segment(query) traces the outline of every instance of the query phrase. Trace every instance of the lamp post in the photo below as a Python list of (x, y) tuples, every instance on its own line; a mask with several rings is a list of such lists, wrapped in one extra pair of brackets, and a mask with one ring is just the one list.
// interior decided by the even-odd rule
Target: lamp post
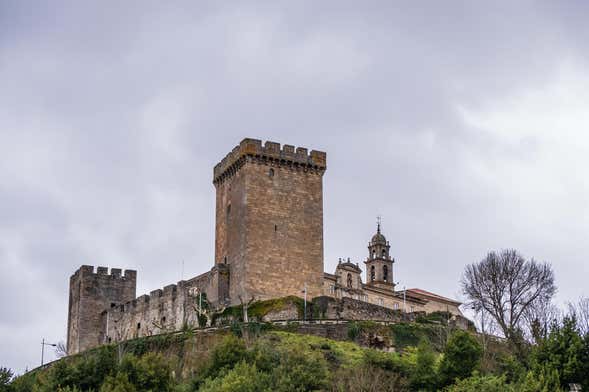
[(42, 367), (44, 363), (44, 347), (46, 346), (50, 346), (55, 347), (58, 345), (56, 344), (46, 343), (44, 337), (42, 340), (41, 346), (42, 345), (41, 365)]

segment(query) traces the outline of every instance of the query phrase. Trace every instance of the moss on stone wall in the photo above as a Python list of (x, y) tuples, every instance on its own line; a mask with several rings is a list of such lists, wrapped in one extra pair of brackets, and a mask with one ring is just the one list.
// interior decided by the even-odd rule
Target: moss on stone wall
[[(254, 302), (248, 307), (248, 317), (250, 321), (263, 321), (264, 317), (274, 312), (277, 313), (291, 306), (296, 306), (299, 320), (303, 318), (304, 308), (304, 300), (295, 296), (286, 297)], [(235, 306), (228, 307), (221, 313), (216, 315), (213, 320), (213, 325), (229, 325), (234, 322), (243, 322), (243, 309), (241, 305), (237, 305)], [(309, 308), (311, 305), (309, 302), (308, 304)]]

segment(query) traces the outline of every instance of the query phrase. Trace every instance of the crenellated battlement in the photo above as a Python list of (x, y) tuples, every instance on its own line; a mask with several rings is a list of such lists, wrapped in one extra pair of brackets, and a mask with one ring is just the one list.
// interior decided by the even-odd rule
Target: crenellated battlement
[(246, 138), (229, 153), (214, 167), (213, 183), (217, 183), (222, 181), (227, 177), (235, 173), (245, 162), (247, 158), (255, 159), (264, 162), (279, 164), (296, 168), (312, 169), (319, 173), (323, 173), (326, 168), (326, 152), (313, 150), (309, 153), (307, 148), (297, 147), (290, 145), (281, 145), (275, 142), (267, 141), (262, 145), (262, 141), (257, 139)]
[(109, 267), (100, 266), (96, 267), (96, 273), (94, 270), (94, 266), (87, 265), (83, 265), (73, 274), (72, 278), (79, 278), (84, 277), (84, 278), (101, 276), (108, 277), (115, 279), (130, 280), (136, 280), (137, 274), (136, 270), (124, 270), (124, 274), (122, 269), (118, 268), (111, 268), (109, 273)]
[(120, 305), (135, 298), (137, 272), (133, 270), (123, 270), (119, 268), (110, 268), (103, 266), (97, 266), (83, 265), (70, 277), (68, 323), (68, 353), (73, 354), (95, 346), (102, 343), (102, 337), (104, 332), (103, 321), (103, 314), (104, 310), (115, 308)]

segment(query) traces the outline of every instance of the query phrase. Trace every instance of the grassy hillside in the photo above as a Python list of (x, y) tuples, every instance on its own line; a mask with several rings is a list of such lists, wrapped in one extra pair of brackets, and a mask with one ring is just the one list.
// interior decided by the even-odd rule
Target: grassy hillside
[[(426, 322), (390, 325), (364, 322), (339, 326), (346, 332), (342, 341), (295, 332), (302, 328), (295, 324), (279, 327), (260, 323), (236, 324), (229, 328), (206, 332), (189, 331), (132, 340), (119, 345), (106, 345), (82, 354), (63, 359), (46, 369), (35, 371), (16, 379), (8, 390), (16, 392), (25, 391), (98, 391), (102, 392), (167, 391), (405, 391), (452, 389), (457, 366), (468, 377), (480, 362), (480, 347), (472, 333), (461, 331), (449, 331)], [(447, 348), (458, 345), (461, 355), (450, 354)], [(369, 348), (375, 344), (380, 348)]]
[[(473, 331), (454, 329), (445, 314), (432, 314), (410, 323), (351, 322), (338, 324), (301, 324), (294, 322), (283, 325), (255, 322), (244, 324), (236, 321), (239, 317), (237, 309), (228, 309), (222, 317), (232, 321), (229, 326), (213, 329), (197, 329), (136, 339), (117, 344), (106, 345), (62, 360), (17, 378), (9, 385), (0, 383), (0, 392), (96, 391), (102, 392), (169, 391), (181, 392), (200, 391), (273, 391), (435, 391), (460, 392), (561, 392), (562, 376), (582, 380), (583, 373), (572, 373), (577, 369), (574, 352), (583, 352), (589, 345), (589, 337), (581, 338), (573, 327), (554, 329), (542, 344), (534, 346), (523, 342), (515, 346), (502, 340), (482, 338)], [(281, 308), (285, 302), (274, 301), (254, 308), (254, 317), (259, 320), (269, 311)]]

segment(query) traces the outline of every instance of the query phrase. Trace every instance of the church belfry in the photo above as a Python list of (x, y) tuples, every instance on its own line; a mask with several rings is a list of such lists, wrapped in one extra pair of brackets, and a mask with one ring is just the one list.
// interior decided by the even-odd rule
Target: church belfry
[(380, 219), (377, 225), (377, 232), (372, 238), (368, 245), (369, 254), (367, 260), (365, 261), (366, 267), (366, 281), (368, 285), (394, 290), (393, 273), (393, 266), (394, 260), (390, 256), (390, 247), (389, 243), (381, 232)]

